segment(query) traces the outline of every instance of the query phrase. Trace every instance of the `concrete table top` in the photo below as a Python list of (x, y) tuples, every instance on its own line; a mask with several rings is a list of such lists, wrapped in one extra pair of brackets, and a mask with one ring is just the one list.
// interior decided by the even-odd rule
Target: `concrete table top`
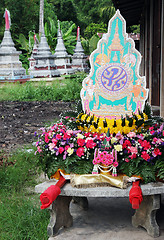
[[(131, 186), (130, 186), (126, 189), (122, 189), (114, 187), (104, 187), (84, 188), (78, 188), (72, 187), (70, 183), (68, 183), (64, 185), (61, 190), (61, 196), (68, 196), (87, 197), (127, 197), (129, 196), (129, 192), (131, 188)], [(141, 187), (143, 195), (153, 195), (160, 194), (164, 193), (164, 183), (160, 182), (154, 182), (156, 183), (141, 184)], [(52, 185), (55, 185), (57, 181), (55, 180), (49, 180), (35, 186), (35, 192), (37, 193), (41, 193), (45, 191), (46, 189)]]

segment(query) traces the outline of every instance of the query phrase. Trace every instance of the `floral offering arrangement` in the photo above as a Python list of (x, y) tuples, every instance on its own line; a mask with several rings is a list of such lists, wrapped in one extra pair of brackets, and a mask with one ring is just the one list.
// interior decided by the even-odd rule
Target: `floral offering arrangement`
[[(99, 132), (91, 128), (95, 120), (94, 116), (88, 116), (93, 119), (89, 126), (89, 130), (85, 131), (87, 126), (86, 125), (82, 128), (79, 124), (79, 116), (83, 116), (85, 114), (77, 114), (78, 118), (71, 116), (63, 116), (61, 122), (58, 122), (51, 126), (46, 128), (41, 128), (37, 134), (38, 139), (36, 143), (36, 153), (39, 157), (39, 164), (44, 172), (50, 177), (59, 169), (63, 169), (66, 173), (87, 174), (94, 174), (106, 172), (116, 177), (118, 173), (122, 173), (130, 177), (134, 175), (140, 176), (145, 184), (146, 183), (158, 180), (164, 180), (164, 124), (162, 119), (155, 121), (145, 114), (139, 116), (132, 119), (127, 117), (123, 119), (110, 121), (111, 127), (105, 125), (105, 132), (103, 124), (103, 132), (99, 124)], [(128, 127), (131, 121), (134, 128)], [(122, 130), (119, 128), (116, 126), (122, 126)], [(138, 126), (134, 123), (138, 122)]]

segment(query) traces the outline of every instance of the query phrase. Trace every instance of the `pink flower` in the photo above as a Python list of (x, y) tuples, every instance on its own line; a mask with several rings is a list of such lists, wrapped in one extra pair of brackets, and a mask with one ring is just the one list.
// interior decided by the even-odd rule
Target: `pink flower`
[(50, 151), (54, 149), (56, 145), (54, 143), (50, 143), (48, 144), (49, 148)]
[(143, 151), (141, 155), (142, 158), (147, 161), (148, 160), (150, 159), (149, 153), (148, 155), (146, 151)]
[(55, 145), (55, 147), (58, 141), (54, 138), (52, 139), (52, 143), (56, 144)]
[(104, 158), (105, 157), (107, 157), (108, 153), (107, 151), (103, 151)]
[(96, 143), (93, 143), (95, 142), (91, 139), (88, 139), (86, 143), (86, 147), (89, 148), (93, 149), (96, 145)]
[(82, 157), (80, 156), (84, 155), (84, 149), (85, 148), (81, 147), (79, 148), (78, 148), (76, 152), (77, 156)]
[(65, 151), (67, 151), (70, 147), (71, 146), (67, 145), (65, 147)]
[(126, 135), (130, 138), (137, 136), (136, 135), (136, 133), (134, 132), (130, 132)]
[(157, 142), (155, 143), (159, 144), (163, 142), (163, 140), (161, 139), (157, 139)]
[(107, 161), (104, 157), (101, 161), (102, 164), (108, 165), (108, 159)]
[(123, 139), (123, 135), (121, 133), (117, 133), (116, 136), (116, 138), (120, 140)]
[(104, 157), (104, 153), (102, 152), (101, 154), (100, 152), (98, 156), (100, 161), (103, 161)]
[(115, 167), (119, 166), (118, 165), (118, 162), (114, 162), (113, 165)]
[(59, 147), (59, 153), (62, 154), (64, 150), (64, 148), (63, 147)]
[(70, 135), (73, 134), (73, 130), (67, 130), (66, 133)]
[(42, 152), (42, 149), (38, 146), (37, 145), (37, 150), (39, 153)]
[(108, 154), (106, 157), (107, 161), (108, 159), (109, 165), (113, 163), (114, 158), (112, 154)]
[(129, 162), (130, 160), (127, 158), (126, 157), (125, 162)]
[(98, 160), (98, 158), (94, 158), (93, 161), (94, 166), (95, 165), (99, 163)]
[(79, 138), (77, 140), (77, 144), (80, 146), (84, 146), (85, 142), (85, 139)]
[(136, 147), (130, 146), (132, 147), (129, 147), (130, 152), (133, 154), (137, 154), (138, 152), (137, 147)]

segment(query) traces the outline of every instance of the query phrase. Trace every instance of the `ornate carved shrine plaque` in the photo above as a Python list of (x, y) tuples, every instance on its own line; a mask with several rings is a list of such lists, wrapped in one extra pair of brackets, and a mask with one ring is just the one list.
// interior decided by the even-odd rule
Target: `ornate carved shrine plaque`
[(146, 82), (145, 77), (141, 77), (139, 74), (139, 68), (141, 60), (141, 55), (135, 48), (135, 44), (132, 38), (128, 38), (128, 34), (126, 32), (126, 22), (117, 9), (117, 12), (109, 22), (108, 33), (103, 35), (103, 38), (98, 42), (97, 49), (93, 51), (90, 57), (91, 70), (89, 75), (83, 81), (83, 86), (81, 91), (81, 95), (83, 110), (87, 113), (94, 114), (95, 116), (113, 118), (118, 118), (127, 114), (131, 116), (134, 113), (138, 114), (138, 109), (142, 112), (146, 100), (148, 96), (148, 89), (146, 89)]

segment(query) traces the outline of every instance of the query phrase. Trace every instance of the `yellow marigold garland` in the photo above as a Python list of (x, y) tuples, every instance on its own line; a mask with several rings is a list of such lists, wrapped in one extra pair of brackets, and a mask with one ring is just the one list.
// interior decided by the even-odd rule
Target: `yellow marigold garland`
[[(98, 117), (91, 115), (81, 113), (81, 114), (78, 115), (76, 123), (79, 125), (78, 128), (83, 131), (88, 132), (107, 133), (108, 129), (110, 129), (110, 133), (113, 134), (117, 134), (118, 132), (126, 134), (132, 131), (136, 131), (137, 130), (136, 119), (135, 120), (136, 116), (138, 120), (143, 119), (144, 119), (144, 121), (148, 120), (148, 116), (144, 113), (143, 112), (142, 116), (139, 114), (134, 116), (130, 118), (131, 120), (131, 124), (130, 122), (127, 118), (121, 119), (113, 119)], [(144, 124), (144, 122), (142, 125), (143, 128)], [(123, 123), (124, 120), (124, 125)]]

